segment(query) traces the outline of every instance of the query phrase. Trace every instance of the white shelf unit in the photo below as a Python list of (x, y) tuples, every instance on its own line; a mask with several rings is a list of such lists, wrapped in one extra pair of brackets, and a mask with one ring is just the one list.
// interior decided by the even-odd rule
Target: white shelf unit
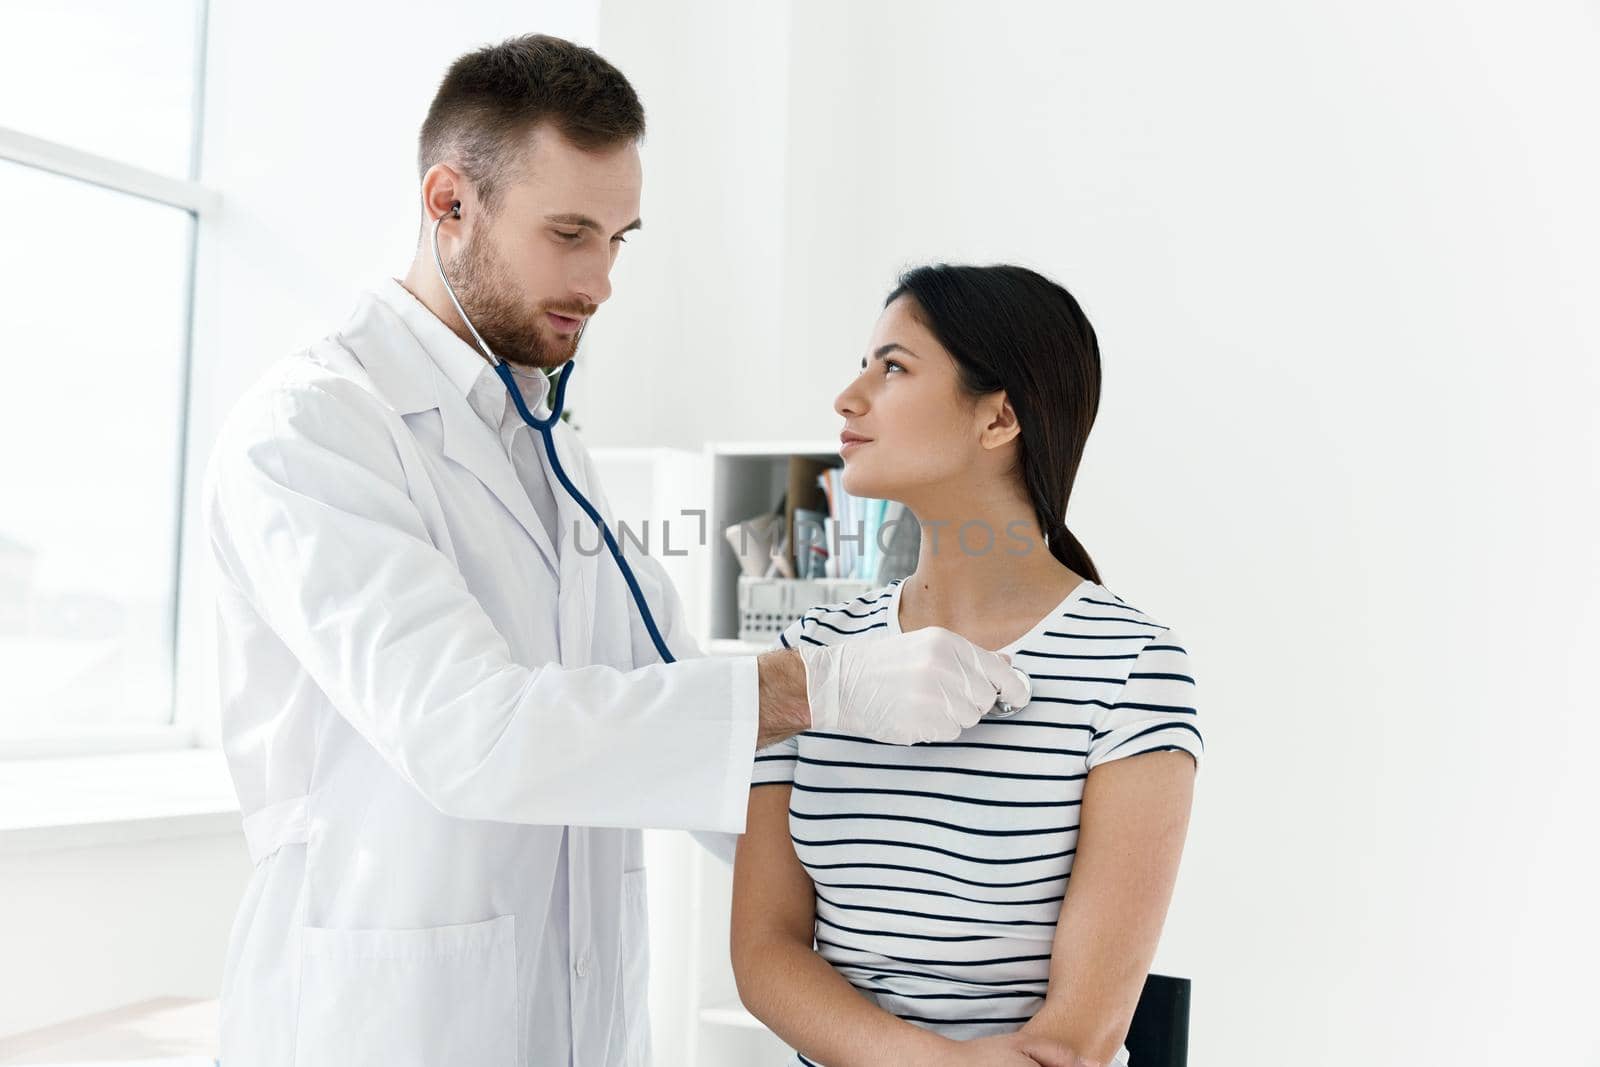
[[(678, 449), (596, 449), (591, 451), (616, 520), (638, 533), (649, 519), (650, 551), (659, 552), (661, 522), (669, 523), (672, 550), (688, 549), (684, 556), (657, 555), (673, 579), (702, 650), (711, 655), (753, 655), (767, 650), (771, 643), (738, 641), (738, 563), (722, 532), (728, 527), (772, 509), (785, 492), (790, 455), (838, 464), (837, 444), (824, 441), (776, 441), (753, 443), (713, 443), (700, 452)], [(740, 1005), (728, 957), (728, 925), (731, 902), (731, 870), (682, 832), (646, 831), (651, 939), (651, 1011), (655, 1061), (710, 1067), (778, 1066), (788, 1061), (789, 1049)], [(705, 511), (704, 540), (699, 540), (698, 520), (681, 512)]]
[(837, 446), (825, 442), (789, 441), (757, 444), (708, 444), (705, 454), (711, 480), (710, 529), (715, 541), (710, 559), (706, 637), (716, 640), (736, 640), (739, 632), (737, 585), (740, 572), (738, 561), (723, 535), (728, 527), (773, 509), (787, 488), (788, 460), (791, 455), (840, 466)]

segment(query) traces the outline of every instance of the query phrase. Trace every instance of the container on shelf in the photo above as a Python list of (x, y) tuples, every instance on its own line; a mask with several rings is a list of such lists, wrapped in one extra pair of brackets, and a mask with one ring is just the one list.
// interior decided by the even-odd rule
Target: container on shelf
[(750, 642), (771, 642), (791, 623), (813, 607), (836, 603), (862, 595), (875, 587), (870, 580), (831, 578), (797, 579), (740, 576), (738, 582), (739, 640)]

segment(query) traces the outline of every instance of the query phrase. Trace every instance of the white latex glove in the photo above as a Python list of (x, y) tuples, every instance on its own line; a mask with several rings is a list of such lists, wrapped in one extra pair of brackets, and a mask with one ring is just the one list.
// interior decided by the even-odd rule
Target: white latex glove
[(1008, 656), (979, 648), (953, 632), (940, 627), (926, 627), (905, 634), (860, 638), (826, 646), (803, 643), (796, 647), (805, 665), (812, 730), (851, 734), (897, 744), (952, 740), (1002, 701), (1014, 709), (1026, 705), (1032, 697), (1027, 675), (1011, 665)]

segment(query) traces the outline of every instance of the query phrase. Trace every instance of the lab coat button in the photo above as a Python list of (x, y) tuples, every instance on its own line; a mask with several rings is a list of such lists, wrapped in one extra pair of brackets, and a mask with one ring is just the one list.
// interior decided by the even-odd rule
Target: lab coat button
[(577, 958), (574, 965), (574, 969), (575, 973), (578, 978), (585, 978), (589, 970), (589, 961), (588, 954), (584, 953)]

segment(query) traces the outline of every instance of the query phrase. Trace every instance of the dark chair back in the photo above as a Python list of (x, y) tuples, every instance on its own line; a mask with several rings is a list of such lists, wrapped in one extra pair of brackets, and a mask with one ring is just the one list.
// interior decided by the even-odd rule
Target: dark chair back
[(1187, 1063), (1191, 980), (1152, 974), (1147, 979), (1134, 1013), (1124, 1044), (1128, 1051), (1130, 1067), (1186, 1067)]

